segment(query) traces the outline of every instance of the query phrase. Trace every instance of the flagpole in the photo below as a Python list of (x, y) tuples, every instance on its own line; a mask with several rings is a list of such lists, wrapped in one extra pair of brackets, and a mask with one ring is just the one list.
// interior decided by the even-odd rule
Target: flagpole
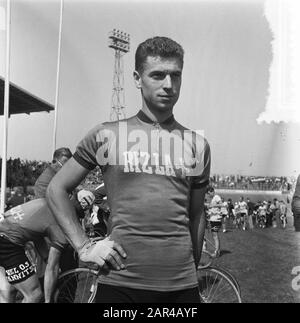
[(61, 0), (60, 3), (60, 17), (59, 30), (58, 47), (57, 64), (56, 83), (55, 102), (54, 120), (53, 139), (53, 149), (52, 154), (53, 154), (56, 148), (56, 141), (57, 129), (58, 109), (59, 88), (60, 72), (61, 49), (61, 37), (62, 33), (63, 13), (63, 0)]
[(6, 180), (7, 162), (6, 164), (7, 158), (7, 145), (8, 129), (9, 107), (9, 95), (10, 73), (10, 27), (11, 5), (11, 1), (7, 0), (6, 17), (6, 64), (5, 79), (4, 102), (4, 115), (3, 138), (3, 149), (2, 158), (1, 181), (1, 190), (0, 213), (0, 220), (2, 219), (5, 210), (6, 194)]

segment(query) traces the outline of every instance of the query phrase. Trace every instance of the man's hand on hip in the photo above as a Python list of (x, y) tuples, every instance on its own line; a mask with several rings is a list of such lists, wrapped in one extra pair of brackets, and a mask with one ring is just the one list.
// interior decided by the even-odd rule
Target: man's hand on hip
[(108, 236), (106, 239), (95, 242), (88, 240), (78, 251), (79, 256), (81, 261), (88, 262), (92, 262), (98, 264), (102, 268), (108, 270), (110, 267), (116, 270), (120, 270), (126, 268), (122, 261), (122, 258), (126, 258), (126, 254), (123, 248), (118, 243), (111, 240)]

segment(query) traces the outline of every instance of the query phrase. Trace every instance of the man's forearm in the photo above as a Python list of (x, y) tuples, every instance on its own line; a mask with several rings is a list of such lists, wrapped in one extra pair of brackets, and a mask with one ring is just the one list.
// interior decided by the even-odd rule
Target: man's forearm
[(204, 236), (205, 232), (206, 221), (205, 216), (203, 211), (202, 214), (198, 216), (195, 217), (190, 223), (190, 229), (193, 248), (194, 257), (196, 266), (198, 266), (199, 261), (200, 261), (203, 243)]
[(54, 291), (55, 286), (58, 278), (59, 268), (58, 266), (54, 267), (56, 268), (50, 269), (46, 267), (44, 281), (44, 291), (45, 303), (49, 303), (51, 302), (51, 298)]
[(87, 238), (86, 234), (81, 226), (76, 213), (74, 206), (70, 200), (67, 192), (62, 189), (50, 184), (47, 190), (47, 198), (48, 204), (62, 230), (75, 250), (77, 250), (86, 242)]

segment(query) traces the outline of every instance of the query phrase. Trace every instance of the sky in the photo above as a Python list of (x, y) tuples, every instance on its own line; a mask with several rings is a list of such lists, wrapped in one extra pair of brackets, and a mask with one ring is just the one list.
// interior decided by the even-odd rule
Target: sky
[[(257, 118), (265, 109), (269, 93), (270, 69), (273, 58), (272, 47), (273, 35), (264, 13), (264, 0), (174, 1), (112, 1), (64, 0), (57, 130), (57, 147), (68, 146), (73, 152), (81, 138), (96, 124), (109, 120), (110, 115), (113, 80), (114, 52), (108, 45), (108, 34), (114, 27), (131, 34), (131, 50), (124, 57), (126, 117), (134, 115), (141, 108), (141, 97), (133, 82), (134, 52), (139, 43), (150, 37), (159, 35), (171, 37), (182, 45), (185, 51), (185, 58), (181, 94), (174, 110), (175, 119), (189, 128), (203, 131), (211, 146), (212, 158), (212, 173), (269, 176), (296, 176), (300, 171), (300, 155), (299, 150), (300, 138), (299, 123), (292, 122), (266, 123), (257, 124)], [(11, 48), (10, 77), (11, 82), (54, 105), (55, 95), (60, 2), (56, 0), (47, 1), (13, 0), (11, 10)], [(51, 160), (54, 119), (54, 112), (25, 115), (12, 115), (9, 122), (8, 156), (32, 160)], [(0, 75), (5, 76), (5, 30), (0, 32)], [(2, 139), (3, 117), (0, 117), (0, 133)], [(0, 8), (5, 6), (5, 1), (0, 0)]]

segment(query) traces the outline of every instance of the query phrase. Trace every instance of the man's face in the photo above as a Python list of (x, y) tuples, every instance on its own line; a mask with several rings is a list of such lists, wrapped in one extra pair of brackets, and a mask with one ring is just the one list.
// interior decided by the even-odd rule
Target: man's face
[(162, 58), (158, 56), (148, 56), (146, 61), (143, 65), (143, 71), (139, 73), (135, 70), (134, 75), (137, 88), (141, 89), (144, 102), (150, 110), (158, 110), (162, 111), (171, 110), (176, 103), (178, 99), (180, 92), (182, 73), (182, 66), (178, 58)]

